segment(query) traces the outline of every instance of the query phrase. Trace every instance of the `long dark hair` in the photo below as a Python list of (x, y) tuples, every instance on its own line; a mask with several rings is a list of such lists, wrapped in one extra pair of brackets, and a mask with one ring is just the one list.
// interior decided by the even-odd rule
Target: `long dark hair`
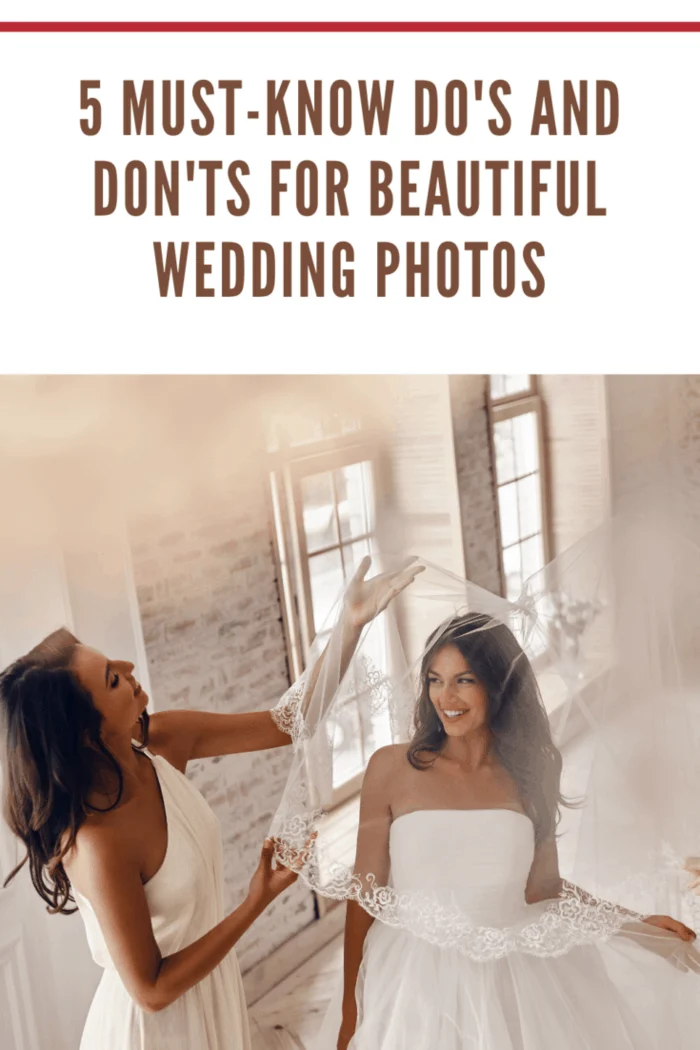
[[(0, 674), (0, 706), (4, 743), (2, 759), (4, 774), (3, 814), (10, 827), (26, 847), (26, 856), (5, 880), (5, 887), (27, 862), (33, 885), (51, 912), (73, 913), (68, 903), (74, 902), (69, 881), (62, 860), (75, 843), (77, 832), (90, 812), (108, 812), (120, 803), (123, 791), (123, 774), (119, 762), (101, 739), (102, 716), (70, 667), (79, 640), (68, 631), (61, 628)], [(87, 801), (99, 777), (107, 769), (117, 778), (117, 801), (101, 810)], [(141, 746), (145, 747), (148, 737), (148, 713), (141, 715)]]
[(428, 639), (420, 670), (419, 694), (415, 712), (415, 732), (408, 749), (408, 761), (418, 770), (431, 767), (444, 745), (447, 736), (429, 695), (428, 672), (435, 654), (446, 645), (454, 645), (468, 662), (475, 676), (484, 687), (488, 696), (487, 723), (493, 738), (493, 747), (497, 758), (516, 783), (523, 805), (533, 821), (538, 842), (554, 834), (559, 820), (561, 806), (572, 806), (560, 793), (562, 758), (552, 739), (549, 723), (532, 666), (508, 626), (484, 614), (470, 613), (454, 618), (441, 626)]

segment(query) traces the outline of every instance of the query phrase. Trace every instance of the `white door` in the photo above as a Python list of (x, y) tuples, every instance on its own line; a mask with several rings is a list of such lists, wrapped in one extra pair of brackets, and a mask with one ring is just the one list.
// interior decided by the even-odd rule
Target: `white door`
[[(0, 1047), (9, 1050), (37, 1050), (41, 1047), (36, 1020), (38, 1000), (32, 995), (30, 975), (27, 926), (16, 918), (21, 910), (20, 898), (21, 887), (14, 885), (4, 890), (0, 889)], [(2, 882), (14, 865), (14, 849), (5, 825), (0, 825), (0, 878)]]
[[(63, 551), (47, 536), (42, 544), (18, 542), (13, 550), (4, 539), (0, 561), (0, 664), (2, 668), (59, 626), (66, 626), (90, 644), (116, 657), (133, 660), (146, 688), (148, 679), (130, 564), (124, 534), (116, 527), (112, 535), (81, 539), (80, 550)], [(77, 1050), (85, 1017), (101, 972), (91, 959), (80, 916), (48, 915), (42, 901), (34, 891), (25, 868), (6, 889), (0, 889), (0, 1050)], [(0, 819), (0, 886), (21, 855), (19, 845)]]

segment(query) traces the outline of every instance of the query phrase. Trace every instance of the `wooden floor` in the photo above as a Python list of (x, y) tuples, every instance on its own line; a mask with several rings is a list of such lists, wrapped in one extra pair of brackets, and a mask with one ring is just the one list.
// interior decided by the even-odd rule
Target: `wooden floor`
[(342, 971), (343, 935), (334, 940), (250, 1008), (253, 1050), (310, 1050), (311, 1044), (319, 1029), (331, 997), (336, 989)]

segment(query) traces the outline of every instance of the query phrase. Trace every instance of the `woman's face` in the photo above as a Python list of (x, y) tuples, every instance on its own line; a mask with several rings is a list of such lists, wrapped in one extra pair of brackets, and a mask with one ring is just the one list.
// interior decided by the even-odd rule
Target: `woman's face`
[(81, 684), (90, 694), (93, 702), (103, 718), (102, 732), (104, 736), (125, 734), (130, 732), (147, 706), (149, 697), (133, 676), (134, 665), (129, 661), (108, 660), (102, 653), (81, 644), (77, 646), (70, 666)]
[(486, 725), (488, 710), (488, 698), (486, 690), (473, 673), (467, 660), (455, 645), (447, 644), (438, 650), (431, 659), (427, 673), (428, 695), (442, 723), (446, 734), (453, 737), (462, 737)]

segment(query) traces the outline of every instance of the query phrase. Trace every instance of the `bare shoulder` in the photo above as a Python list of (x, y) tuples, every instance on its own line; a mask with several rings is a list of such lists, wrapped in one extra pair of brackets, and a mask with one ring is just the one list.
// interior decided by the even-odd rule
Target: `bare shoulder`
[(88, 894), (95, 880), (100, 880), (104, 874), (129, 865), (133, 859), (134, 850), (132, 837), (129, 833), (129, 825), (118, 808), (107, 813), (91, 814), (77, 831), (75, 842), (64, 858), (64, 867), (71, 881), (79, 891)]
[(391, 805), (397, 793), (401, 794), (404, 789), (405, 778), (412, 771), (407, 756), (407, 748), (405, 744), (395, 744), (381, 747), (372, 755), (366, 770), (363, 783), (363, 793), (366, 797), (370, 791), (379, 793)]
[(407, 763), (407, 749), (405, 744), (395, 744), (384, 746), (375, 751), (368, 763), (366, 775), (375, 778), (382, 778), (393, 775)]
[(90, 815), (77, 831), (75, 845), (71, 853), (77, 857), (79, 854), (96, 856), (107, 855), (123, 846), (124, 834), (123, 822), (120, 818), (119, 809), (103, 813)]
[(365, 814), (373, 813), (376, 817), (381, 813), (389, 819), (394, 800), (394, 792), (399, 779), (398, 772), (402, 762), (406, 761), (406, 745), (389, 745), (378, 749), (369, 760), (363, 779), (361, 798), (361, 808)]

